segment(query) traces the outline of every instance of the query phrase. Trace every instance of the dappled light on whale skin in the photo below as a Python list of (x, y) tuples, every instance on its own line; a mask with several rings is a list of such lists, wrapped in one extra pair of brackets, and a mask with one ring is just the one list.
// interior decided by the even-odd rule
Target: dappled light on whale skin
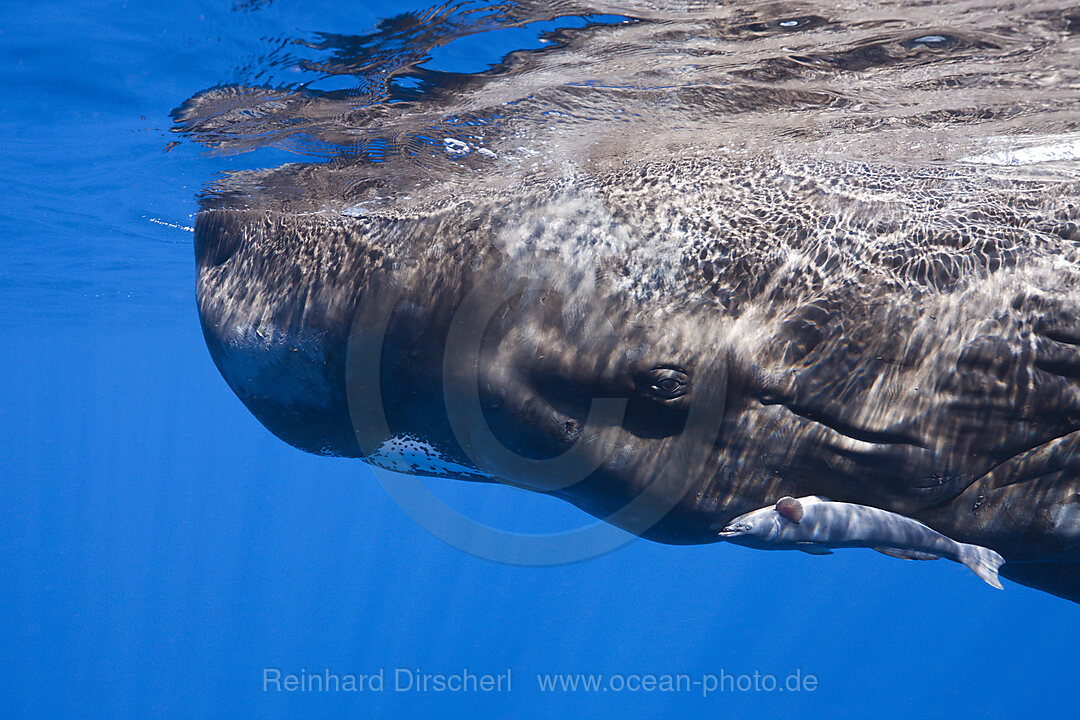
[[(271, 146), (295, 152), (296, 163), (229, 175), (207, 186), (196, 223), (197, 299), (209, 351), (234, 392), (280, 438), (310, 452), (361, 457), (381, 468), (516, 486), (560, 497), (632, 534), (667, 543), (712, 543), (727, 521), (788, 496), (819, 495), (917, 520), (949, 538), (1002, 554), (1002, 576), (1080, 601), (1080, 480), (1075, 463), (1080, 420), (1080, 159), (1068, 152), (1079, 134), (1076, 10), (1049, 3), (1007, 23), (989, 6), (958, 18), (923, 7), (892, 6), (856, 23), (838, 9), (629, 5), (465, 4), (387, 20), (368, 36), (321, 35), (282, 42), (243, 82), (206, 89), (175, 110), (175, 132), (220, 154)], [(524, 30), (539, 40), (485, 68), (452, 68), (451, 50), (491, 33)], [(536, 563), (584, 556), (552, 545)]]

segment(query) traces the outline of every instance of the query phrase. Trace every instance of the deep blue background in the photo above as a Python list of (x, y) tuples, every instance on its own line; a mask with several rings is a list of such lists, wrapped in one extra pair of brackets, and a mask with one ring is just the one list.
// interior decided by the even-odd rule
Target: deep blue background
[[(425, 533), (396, 507), (362, 463), (307, 456), (276, 440), (249, 415), (220, 379), (203, 345), (194, 308), (190, 226), (197, 191), (217, 171), (278, 163), (290, 156), (272, 149), (234, 158), (206, 156), (188, 142), (165, 154), (170, 110), (198, 89), (243, 79), (237, 69), (257, 63), (274, 37), (367, 32), (381, 16), (420, 6), (280, 1), (251, 12), (233, 11), (229, 3), (0, 3), (0, 176), (5, 180), (0, 216), (0, 359), (0, 705), (5, 716), (115, 718), (498, 716), (741, 717), (1037, 717), (1074, 715), (1080, 612), (1073, 604), (1009, 583), (998, 593), (954, 563), (904, 563), (864, 550), (822, 558), (725, 546), (667, 547), (640, 541), (604, 558), (566, 567), (531, 569), (496, 565), (458, 552)], [(264, 667), (357, 673), (417, 666), (428, 672), (513, 672), (512, 693), (285, 694), (261, 691)], [(783, 676), (797, 669), (820, 678), (813, 693), (650, 693), (540, 694), (536, 673), (773, 673)], [(431, 484), (471, 514), (519, 531), (589, 519), (556, 501), (501, 488)], [(440, 69), (476, 71), (478, 47), (494, 62), (503, 52), (537, 38), (509, 33), (487, 49), (475, 40), (439, 51)]]

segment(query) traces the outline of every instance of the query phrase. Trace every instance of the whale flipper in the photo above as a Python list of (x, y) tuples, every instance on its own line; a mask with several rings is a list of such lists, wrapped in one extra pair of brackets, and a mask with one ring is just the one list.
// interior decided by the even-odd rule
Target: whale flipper
[(796, 549), (809, 554), (816, 555), (830, 555), (834, 553), (827, 548), (815, 543), (796, 543)]
[(796, 523), (800, 522), (804, 514), (804, 510), (799, 500), (789, 496), (785, 496), (776, 502), (775, 509), (779, 514), (791, 522)]
[(925, 561), (940, 559), (941, 556), (926, 552), (911, 550), (907, 550), (885, 547), (875, 547), (873, 549), (885, 555), (896, 558), (903, 559)]

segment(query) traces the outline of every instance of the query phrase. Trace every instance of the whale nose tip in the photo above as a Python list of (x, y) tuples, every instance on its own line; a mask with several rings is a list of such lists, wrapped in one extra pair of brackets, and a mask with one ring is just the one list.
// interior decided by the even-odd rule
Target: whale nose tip
[(345, 398), (344, 360), (343, 347), (351, 311), (348, 302), (312, 304), (313, 287), (330, 296), (335, 290), (305, 264), (300, 238), (312, 228), (296, 230), (296, 220), (271, 217), (260, 211), (200, 210), (195, 224), (196, 299), (203, 336), (211, 357), (229, 387), (262, 424), (281, 439), (310, 453), (354, 456), (360, 454)]
[(221, 212), (202, 211), (196, 215), (193, 243), (197, 268), (210, 268), (222, 265), (230, 259), (240, 246), (241, 234), (236, 226), (226, 221)]
[(744, 534), (750, 531), (751, 527), (751, 524), (746, 522), (736, 522), (725, 526), (719, 533), (719, 537), (730, 537)]

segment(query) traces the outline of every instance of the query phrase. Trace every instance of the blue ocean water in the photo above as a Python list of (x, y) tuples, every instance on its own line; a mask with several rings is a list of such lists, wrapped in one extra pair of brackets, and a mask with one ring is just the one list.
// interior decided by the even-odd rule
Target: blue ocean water
[[(953, 563), (903, 563), (865, 550), (823, 558), (722, 546), (672, 547), (641, 541), (587, 563), (541, 568), (510, 567), (472, 557), (427, 534), (393, 503), (364, 464), (303, 454), (276, 439), (248, 413), (224, 384), (205, 349), (194, 306), (191, 228), (197, 193), (218, 172), (275, 165), (295, 157), (283, 149), (217, 156), (189, 142), (172, 148), (170, 110), (199, 90), (241, 79), (276, 47), (274, 38), (369, 33), (379, 19), (423, 7), (414, 3), (314, 3), (281, 0), (259, 4), (114, 2), (0, 3), (0, 68), (6, 93), (0, 111), (5, 199), (0, 208), (3, 388), (0, 400), (0, 705), (7, 716), (45, 718), (625, 717), (1009, 717), (1071, 715), (1080, 621), (1075, 605), (1010, 582), (998, 593)], [(548, 523), (585, 524), (589, 518), (559, 501), (501, 488), (464, 486), (445, 481), (432, 486), (472, 516), (530, 531)], [(543, 26), (441, 49), (430, 65), (442, 71), (475, 72), (513, 49), (538, 46)], [(417, 676), (495, 677), (496, 690), (418, 689)], [(607, 690), (543, 690), (541, 681), (556, 673), (604, 676)], [(359, 692), (313, 690), (310, 675), (369, 676)], [(298, 691), (276, 682), (289, 674), (308, 679)], [(671, 676), (686, 676), (673, 691), (660, 687)]]

